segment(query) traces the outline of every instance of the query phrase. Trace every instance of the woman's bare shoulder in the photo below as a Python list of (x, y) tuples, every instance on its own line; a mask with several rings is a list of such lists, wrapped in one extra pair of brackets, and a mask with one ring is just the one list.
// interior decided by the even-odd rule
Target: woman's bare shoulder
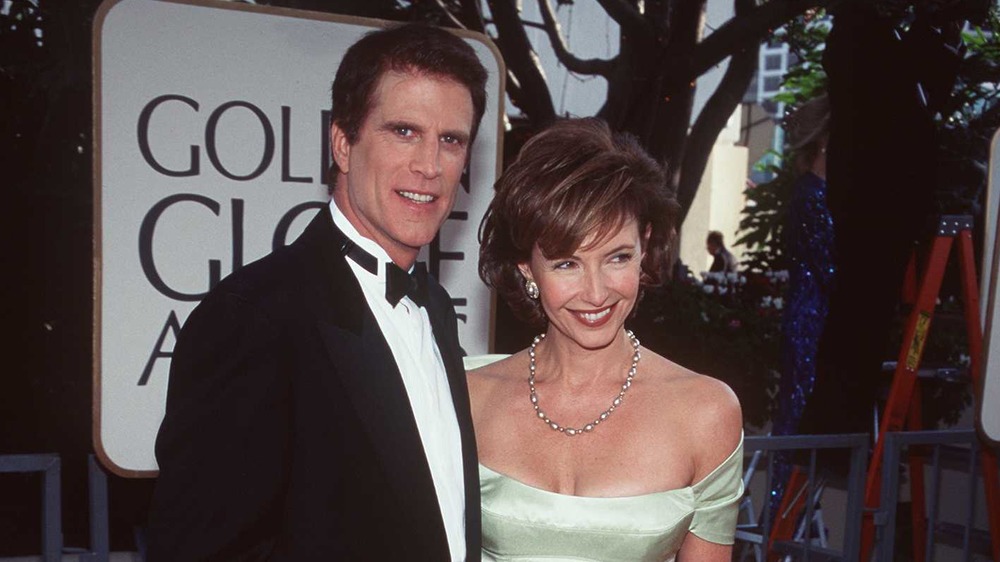
[(471, 384), (475, 382), (488, 383), (508, 377), (523, 360), (521, 356), (526, 356), (526, 350), (512, 355), (502, 355), (498, 354), (466, 358), (465, 362), (467, 370), (467, 376)]
[(467, 372), (468, 389), (472, 416), (481, 455), (489, 456), (505, 433), (502, 429), (504, 422), (510, 418), (506, 414), (514, 405), (513, 400), (526, 395), (527, 366), (528, 362), (526, 351), (500, 359)]
[(642, 362), (647, 364), (650, 377), (656, 384), (656, 392), (668, 394), (670, 398), (693, 407), (697, 406), (699, 410), (710, 409), (715, 413), (724, 413), (740, 415), (738, 398), (726, 383), (710, 376), (700, 374), (646, 349), (642, 348)]
[(670, 412), (670, 423), (674, 424), (674, 430), (678, 430), (687, 436), (686, 440), (695, 451), (696, 465), (696, 475), (707, 474), (729, 456), (739, 444), (742, 437), (742, 414), (738, 398), (727, 384), (710, 376), (699, 374), (652, 352), (643, 349), (643, 362), (649, 357), (649, 373), (654, 382), (653, 388), (658, 401), (668, 407)]
[(474, 401), (487, 397), (491, 394), (499, 391), (508, 385), (517, 377), (519, 372), (527, 370), (527, 354), (525, 350), (516, 354), (507, 356), (491, 356), (485, 361), (474, 358), (466, 364), (478, 362), (481, 366), (467, 371), (467, 379), (470, 396)]

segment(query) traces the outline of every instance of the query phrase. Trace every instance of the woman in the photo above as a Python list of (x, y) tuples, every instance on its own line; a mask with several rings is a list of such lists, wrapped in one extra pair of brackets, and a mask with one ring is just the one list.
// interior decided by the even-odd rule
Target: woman
[(629, 136), (613, 135), (600, 120), (562, 120), (525, 143), (516, 162), (503, 174), (481, 230), (480, 275), (519, 315), (542, 331), (530, 348), (468, 374), (481, 466), (484, 559), (607, 560), (729, 560), (738, 504), (742, 491), (742, 416), (735, 395), (720, 381), (694, 373), (644, 348), (623, 326), (640, 296), (640, 286), (657, 281), (674, 225), (676, 203), (663, 195), (664, 173)]
[[(796, 435), (806, 403), (814, 388), (816, 377), (816, 361), (819, 342), (829, 309), (829, 297), (834, 275), (833, 245), (834, 241), (833, 221), (827, 205), (826, 152), (830, 114), (828, 97), (824, 94), (805, 103), (790, 116), (786, 125), (789, 143), (798, 175), (793, 185), (787, 208), (782, 236), (789, 272), (789, 284), (784, 296), (786, 304), (782, 318), (781, 355), (781, 377), (778, 390), (778, 405), (772, 417), (772, 435)], [(771, 511), (773, 517), (780, 517), (785, 487), (793, 470), (789, 456), (779, 453), (772, 472)]]
[(799, 175), (793, 185), (782, 236), (789, 268), (789, 284), (785, 296), (786, 305), (782, 320), (782, 376), (779, 388), (779, 407), (775, 413), (772, 433), (776, 435), (795, 434), (805, 402), (812, 390), (816, 372), (815, 362), (818, 343), (828, 311), (829, 294), (834, 272), (833, 253), (833, 223), (826, 201), (826, 147), (828, 138), (829, 104), (827, 96), (822, 95), (804, 104), (788, 120), (789, 147), (793, 154)]

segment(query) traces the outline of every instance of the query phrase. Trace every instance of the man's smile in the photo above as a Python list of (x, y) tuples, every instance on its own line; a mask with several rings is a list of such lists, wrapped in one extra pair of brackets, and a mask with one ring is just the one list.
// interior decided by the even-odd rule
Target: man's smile
[(430, 203), (436, 200), (438, 198), (436, 196), (407, 191), (397, 190), (396, 193), (404, 198), (417, 203)]

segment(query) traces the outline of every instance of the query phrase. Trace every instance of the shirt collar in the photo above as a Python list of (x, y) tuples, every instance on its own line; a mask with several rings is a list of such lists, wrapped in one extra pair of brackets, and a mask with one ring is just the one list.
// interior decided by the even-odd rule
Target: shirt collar
[[(377, 272), (376, 277), (384, 282), (385, 276), (385, 264), (392, 261), (386, 251), (378, 244), (374, 241), (361, 235), (358, 231), (339, 208), (332, 197), (329, 204), (334, 223), (348, 239), (376, 258), (377, 266)], [(412, 272), (412, 265), (409, 272)]]

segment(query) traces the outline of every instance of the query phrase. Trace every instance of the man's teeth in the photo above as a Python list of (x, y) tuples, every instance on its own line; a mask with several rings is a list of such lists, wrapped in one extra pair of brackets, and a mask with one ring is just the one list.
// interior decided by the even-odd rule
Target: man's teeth
[(595, 322), (609, 314), (611, 310), (610, 307), (596, 313), (581, 313), (581, 315), (586, 321), (591, 323)]
[(423, 203), (427, 203), (431, 202), (435, 200), (434, 196), (405, 191), (398, 191), (397, 193), (406, 198), (416, 202)]

